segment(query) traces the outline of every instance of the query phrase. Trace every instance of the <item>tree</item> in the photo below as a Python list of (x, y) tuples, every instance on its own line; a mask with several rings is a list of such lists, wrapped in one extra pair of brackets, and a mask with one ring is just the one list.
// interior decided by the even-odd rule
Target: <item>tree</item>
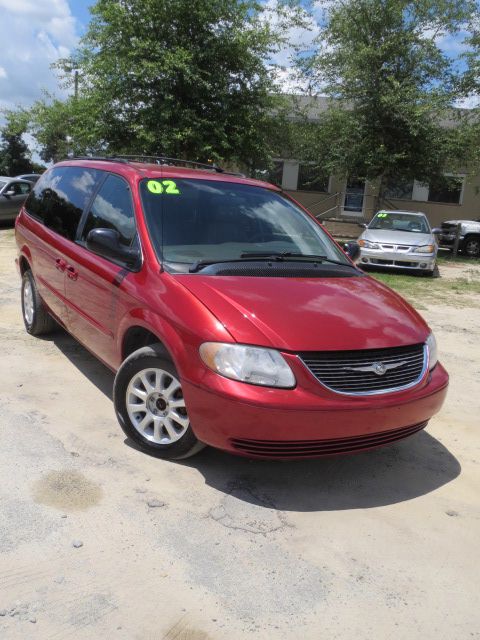
[[(274, 75), (269, 59), (284, 41), (287, 25), (300, 19), (294, 1), (279, 3), (280, 18), (274, 28), (264, 15), (265, 6), (252, 0), (99, 0), (91, 9), (92, 19), (78, 51), (71, 59), (60, 61), (59, 66), (67, 73), (77, 68), (80, 81), (78, 100), (83, 108), (70, 104), (75, 114), (73, 127), (83, 138), (80, 144), (101, 152), (157, 154), (194, 159), (227, 160), (255, 165), (268, 159), (272, 153), (273, 113), (278, 107)], [(84, 136), (89, 123), (94, 135)]]
[(318, 50), (311, 56), (300, 61), (300, 67), (312, 90), (321, 92), (330, 97), (330, 107), (316, 129), (305, 123), (300, 129), (299, 140), (303, 156), (321, 163), (331, 173), (345, 176), (352, 175), (385, 184), (390, 180), (410, 180), (414, 178), (424, 181), (440, 176), (447, 167), (451, 170), (462, 161), (455, 129), (445, 123), (454, 120), (452, 106), (459, 93), (452, 62), (438, 47), (439, 37), (458, 32), (475, 11), (475, 3), (468, 0), (344, 0), (333, 2), (317, 42)]
[(24, 142), (23, 137), (27, 128), (27, 121), (19, 113), (12, 111), (5, 112), (6, 119), (6, 123), (2, 129), (0, 139), (0, 175), (14, 176), (20, 174), (32, 172), (33, 168), (27, 144)]

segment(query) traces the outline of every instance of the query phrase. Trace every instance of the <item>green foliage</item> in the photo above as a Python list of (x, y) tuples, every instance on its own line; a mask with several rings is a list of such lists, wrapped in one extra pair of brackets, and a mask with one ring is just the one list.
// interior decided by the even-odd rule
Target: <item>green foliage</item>
[(318, 51), (312, 56), (298, 61), (311, 89), (330, 96), (330, 107), (316, 128), (304, 123), (298, 127), (298, 142), (302, 158), (318, 160), (331, 173), (385, 181), (391, 178), (427, 180), (441, 174), (447, 167), (451, 170), (462, 164), (464, 157), (456, 130), (444, 124), (454, 119), (451, 107), (459, 92), (451, 60), (439, 48), (436, 38), (458, 32), (475, 11), (475, 3), (465, 0), (343, 0), (333, 2), (318, 41)]
[(71, 69), (79, 69), (79, 99), (73, 98), (62, 105), (57, 102), (36, 107), (36, 135), (45, 150), (44, 158), (52, 158), (65, 151), (67, 130), (79, 149), (111, 153), (139, 153), (242, 162), (251, 166), (268, 161), (274, 144), (275, 128), (272, 111), (280, 106), (268, 60), (283, 42), (288, 25), (299, 18), (293, 2), (281, 2), (275, 28), (265, 17), (263, 5), (252, 0), (99, 0), (91, 9), (92, 19), (78, 51), (73, 58), (59, 63), (68, 83), (72, 84)]
[(22, 112), (5, 111), (6, 123), (2, 129), (0, 139), (0, 175), (14, 176), (20, 174), (32, 172), (33, 166), (30, 158), (27, 144), (23, 141), (23, 136), (27, 128), (27, 121)]

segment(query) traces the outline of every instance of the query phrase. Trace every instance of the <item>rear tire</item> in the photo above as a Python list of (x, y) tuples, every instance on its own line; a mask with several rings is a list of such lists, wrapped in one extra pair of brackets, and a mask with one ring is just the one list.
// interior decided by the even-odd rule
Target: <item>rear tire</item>
[(125, 434), (147, 453), (160, 458), (179, 460), (192, 456), (206, 446), (195, 437), (188, 416), (180, 380), (177, 371), (161, 344), (157, 343), (137, 350), (127, 357), (116, 374), (113, 393), (114, 406), (119, 423)]
[(30, 335), (37, 336), (50, 333), (56, 329), (57, 325), (46, 309), (44, 304), (38, 292), (35, 280), (31, 271), (27, 270), (24, 274), (22, 280), (21, 292), (22, 314), (26, 330)]

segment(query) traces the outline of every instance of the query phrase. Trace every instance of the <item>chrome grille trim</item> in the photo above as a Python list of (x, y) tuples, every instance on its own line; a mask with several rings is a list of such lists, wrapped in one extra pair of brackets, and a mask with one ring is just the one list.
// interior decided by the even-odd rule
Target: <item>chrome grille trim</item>
[[(353, 351), (344, 351), (309, 353), (299, 353), (298, 357), (318, 382), (331, 391), (338, 394), (353, 396), (363, 396), (383, 394), (406, 390), (415, 386), (421, 382), (428, 370), (429, 355), (426, 344), (418, 344), (407, 347)], [(352, 371), (349, 367), (374, 365), (377, 361), (386, 365), (402, 362), (402, 365), (388, 370), (384, 375), (378, 376), (372, 372), (366, 372)]]

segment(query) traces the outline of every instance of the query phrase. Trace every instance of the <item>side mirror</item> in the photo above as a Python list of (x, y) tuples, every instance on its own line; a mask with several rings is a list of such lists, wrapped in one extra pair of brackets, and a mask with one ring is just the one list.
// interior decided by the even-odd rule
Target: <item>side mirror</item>
[(117, 230), (106, 228), (97, 228), (92, 230), (87, 234), (86, 244), (87, 248), (93, 252), (104, 257), (120, 260), (129, 266), (134, 267), (138, 265), (140, 256), (137, 250), (126, 247), (120, 243), (120, 237)]
[(14, 190), (10, 190), (8, 191), (3, 193), (4, 196), (10, 197), (15, 195), (15, 191)]
[(437, 235), (442, 233), (442, 229), (440, 228), (433, 228), (432, 231), (433, 234), (436, 235)]
[(369, 226), (365, 223), (358, 223), (358, 226), (365, 229), (366, 228)]
[(344, 244), (344, 249), (345, 253), (349, 256), (352, 261), (354, 261), (359, 257), (360, 253), (360, 245), (355, 241), (349, 241)]

